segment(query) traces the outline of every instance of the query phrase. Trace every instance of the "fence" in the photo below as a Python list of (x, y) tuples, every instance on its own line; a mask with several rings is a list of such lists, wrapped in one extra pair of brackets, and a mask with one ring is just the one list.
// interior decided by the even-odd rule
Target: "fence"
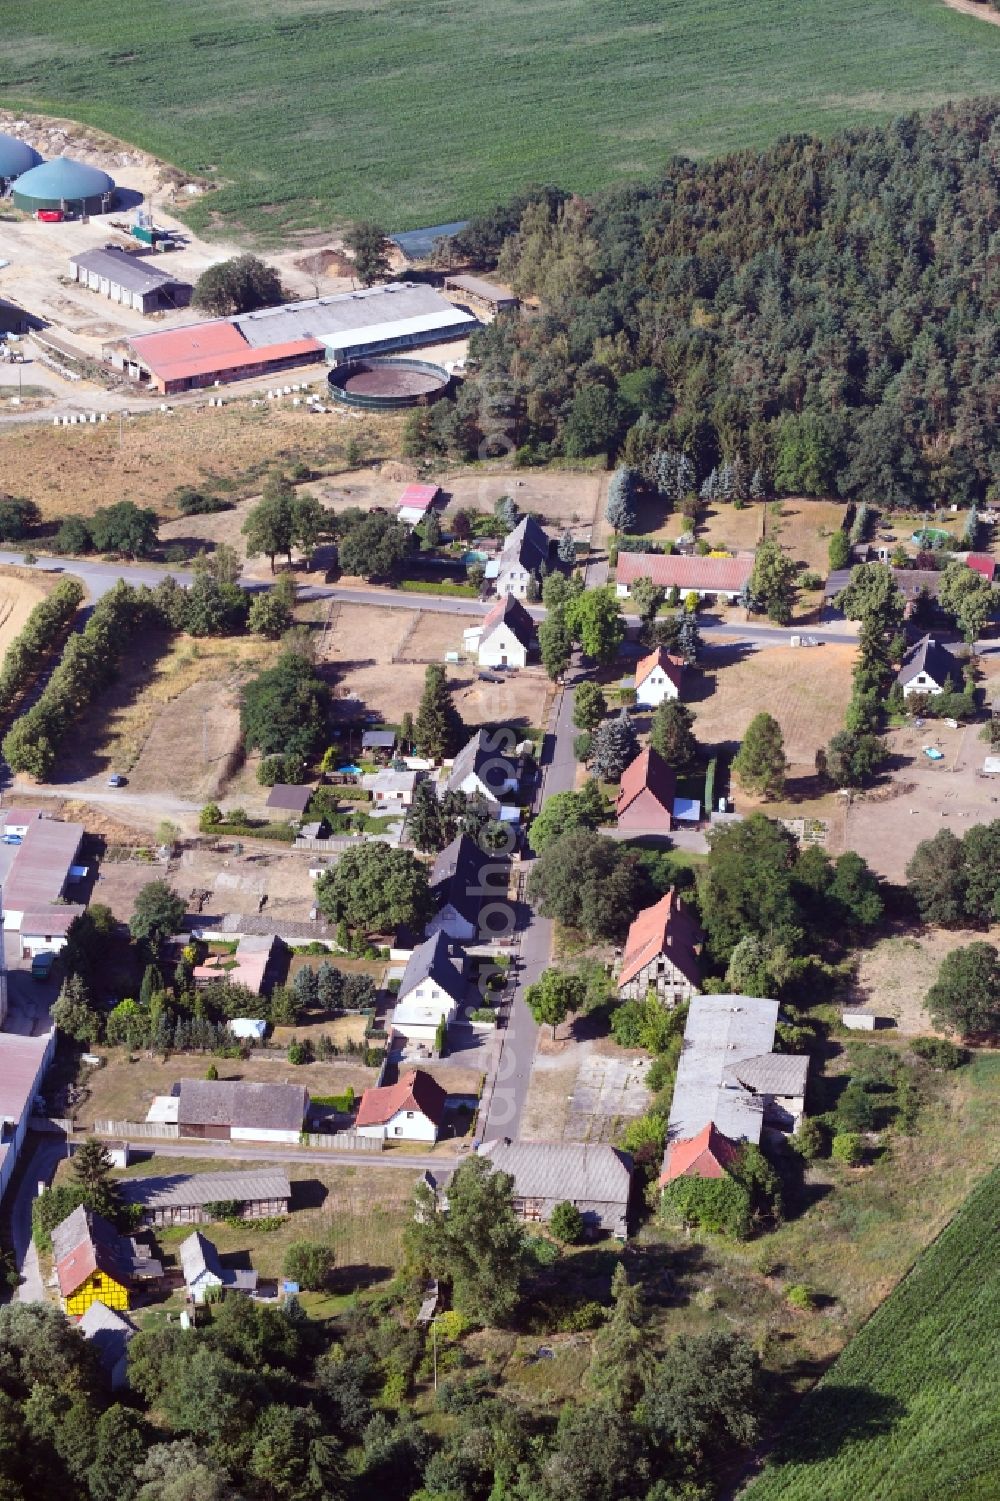
[(307, 1147), (333, 1151), (355, 1151), (361, 1153), (381, 1153), (384, 1149), (383, 1139), (364, 1136), (354, 1132), (346, 1131), (332, 1134), (302, 1133), (301, 1143)]
[[(99, 1120), (93, 1123), (94, 1136), (128, 1139), (150, 1139), (173, 1140), (181, 1139), (180, 1125), (170, 1123)], [(310, 1148), (334, 1151), (355, 1151), (361, 1153), (380, 1153), (385, 1149), (381, 1139), (362, 1136), (354, 1132), (346, 1131), (332, 1134), (302, 1133), (299, 1143)], [(205, 1138), (183, 1138), (201, 1141)]]
[(125, 1139), (178, 1139), (181, 1133), (179, 1125), (175, 1123), (157, 1122), (137, 1122), (106, 1120), (96, 1120), (93, 1125), (93, 1133), (97, 1136), (107, 1136)]

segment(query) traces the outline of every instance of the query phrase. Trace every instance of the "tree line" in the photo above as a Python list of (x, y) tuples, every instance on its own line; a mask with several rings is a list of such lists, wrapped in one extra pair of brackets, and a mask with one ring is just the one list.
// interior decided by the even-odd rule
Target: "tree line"
[(68, 578), (60, 581), (55, 590), (33, 608), (22, 630), (7, 648), (0, 671), (0, 712), (8, 712), (43, 669), (71, 624), (84, 597), (84, 589), (77, 580)]

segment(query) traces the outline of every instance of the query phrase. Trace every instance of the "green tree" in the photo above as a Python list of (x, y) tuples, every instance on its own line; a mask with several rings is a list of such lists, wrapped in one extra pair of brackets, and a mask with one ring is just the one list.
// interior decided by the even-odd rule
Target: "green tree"
[(286, 1250), (283, 1265), (283, 1275), (308, 1291), (320, 1291), (327, 1285), (333, 1268), (335, 1259), (332, 1247), (322, 1242), (303, 1240), (298, 1240), (291, 1243)]
[(606, 506), (606, 519), (617, 535), (634, 531), (636, 526), (640, 478), (637, 471), (626, 465), (620, 465), (614, 472), (609, 483)]
[(156, 880), (143, 886), (136, 897), (129, 926), (133, 938), (146, 944), (154, 953), (166, 939), (180, 931), (186, 911), (186, 903), (166, 881)]
[(241, 723), (247, 748), (260, 750), (264, 755), (283, 754), (293, 755), (302, 761), (310, 761), (325, 740), (329, 692), (325, 684), (315, 676), (312, 665), (297, 653), (285, 651), (273, 667), (262, 672), (244, 686), (241, 707)]
[(788, 412), (782, 417), (778, 431), (774, 469), (775, 487), (779, 494), (791, 495), (821, 496), (832, 493), (836, 463), (835, 450), (827, 424), (821, 415), (808, 411), (801, 413)]
[(241, 529), (246, 541), (248, 556), (264, 555), (268, 557), (272, 575), (275, 571), (275, 557), (280, 554), (285, 556), (290, 566), (295, 536), (295, 519), (294, 515), (295, 491), (290, 482), (281, 475), (270, 475), (264, 485), (261, 501), (249, 511)]
[(554, 1041), (557, 1028), (571, 1012), (579, 1010), (583, 1004), (585, 992), (585, 983), (579, 975), (546, 968), (538, 982), (528, 986), (525, 992), (525, 1001), (536, 1023), (551, 1026)]
[(458, 1165), (449, 1185), (447, 1211), (440, 1210), (432, 1190), (420, 1183), (416, 1191), (417, 1217), (406, 1233), (409, 1256), (413, 1265), (445, 1280), (451, 1285), (453, 1308), (478, 1324), (501, 1325), (509, 1320), (517, 1305), (524, 1262), (524, 1233), (513, 1208), (514, 1178), (494, 1170), (487, 1156), (472, 1156)]
[(921, 841), (906, 867), (906, 879), (923, 921), (929, 924), (944, 926), (961, 925), (966, 913), (967, 867), (962, 842), (948, 829), (940, 829), (931, 839)]
[(757, 812), (739, 824), (726, 827), (714, 835), (700, 892), (702, 923), (708, 933), (711, 952), (718, 963), (727, 963), (740, 939), (749, 932), (795, 952), (803, 937), (803, 915), (793, 889), (797, 844), (789, 831)]
[(73, 1040), (86, 1045), (92, 1045), (100, 1038), (101, 1024), (100, 1014), (94, 1006), (86, 983), (80, 973), (70, 973), (62, 984), (57, 1000), (52, 1008), (51, 1019), (58, 1029)]
[(529, 895), (538, 902), (542, 915), (556, 919), (568, 927), (579, 929), (595, 940), (622, 941), (636, 910), (639, 888), (639, 867), (636, 855), (594, 832), (579, 831), (565, 834), (548, 845), (533, 865), (529, 882)]
[(388, 280), (391, 273), (390, 252), (391, 246), (386, 232), (382, 226), (371, 221), (359, 221), (351, 226), (344, 235), (345, 244), (354, 257), (356, 275), (364, 287)]
[(693, 731), (693, 715), (688, 707), (676, 700), (664, 700), (655, 709), (652, 718), (650, 734), (650, 744), (666, 763), (678, 772), (687, 772), (697, 763), (699, 752), (698, 744)]
[(639, 744), (633, 721), (624, 707), (618, 715), (599, 724), (592, 734), (590, 749), (590, 759), (597, 776), (607, 781), (617, 781), (639, 752)]
[(158, 519), (155, 510), (140, 508), (130, 501), (123, 501), (95, 511), (89, 522), (90, 536), (97, 551), (116, 554), (133, 559), (147, 557), (156, 546), (158, 534)]
[(658, 612), (666, 597), (666, 591), (652, 583), (649, 577), (639, 577), (630, 586), (630, 598), (640, 618), (643, 639), (648, 639)]
[(700, 1335), (678, 1335), (659, 1364), (646, 1392), (645, 1412), (654, 1441), (670, 1445), (676, 1453), (699, 1465), (722, 1436), (745, 1447), (756, 1441), (765, 1398), (759, 1358), (748, 1342), (737, 1335), (716, 1331)]
[(246, 621), (250, 598), (238, 585), (230, 583), (222, 584), (206, 573), (199, 573), (183, 596), (182, 627), (194, 636), (219, 636), (233, 633), (241, 629)]
[(423, 781), (417, 784), (414, 790), (413, 800), (407, 816), (407, 832), (415, 847), (422, 853), (439, 852), (447, 842), (445, 835), (440, 801), (431, 783)]
[(538, 625), (538, 638), (541, 661), (550, 679), (556, 681), (563, 677), (570, 663), (572, 655), (572, 632), (568, 618), (568, 611), (565, 604), (549, 605), (547, 615)]
[(851, 549), (848, 535), (842, 528), (838, 528), (831, 536), (828, 546), (828, 560), (831, 571), (841, 570), (849, 565), (851, 557)]
[(835, 1161), (839, 1161), (850, 1167), (855, 1167), (861, 1164), (864, 1156), (864, 1143), (862, 1138), (859, 1134), (852, 1132), (841, 1132), (833, 1136), (830, 1154)]
[(579, 641), (583, 652), (602, 666), (608, 666), (616, 659), (620, 645), (625, 639), (626, 627), (620, 604), (611, 585), (584, 591), (567, 604), (567, 620), (574, 638)]
[(871, 733), (855, 733), (844, 729), (833, 736), (826, 749), (817, 755), (817, 769), (837, 787), (858, 787), (867, 785), (875, 776), (888, 755), (886, 741)]
[(759, 607), (766, 611), (769, 619), (781, 624), (787, 624), (791, 617), (795, 594), (796, 565), (783, 551), (779, 543), (772, 539), (764, 539), (757, 548), (749, 585), (750, 596)]
[(322, 873), (315, 885), (317, 905), (330, 923), (345, 921), (351, 930), (366, 933), (387, 933), (402, 925), (419, 931), (431, 914), (433, 905), (429, 894), (427, 868), (410, 851), (373, 842), (345, 851), (333, 868)]
[(881, 563), (864, 563), (856, 566), (852, 571), (850, 583), (837, 596), (835, 603), (848, 619), (873, 622), (884, 634), (893, 635), (902, 627), (905, 610), (905, 602), (889, 566)]
[(603, 385), (585, 385), (578, 388), (573, 398), (569, 415), (564, 428), (564, 448), (568, 458), (582, 457), (606, 452), (615, 444), (621, 424), (621, 409), (616, 394)]
[(455, 755), (465, 739), (466, 731), (452, 698), (444, 666), (433, 662), (426, 669), (424, 686), (414, 728), (414, 738), (418, 754), (436, 760)]
[(148, 1445), (146, 1426), (138, 1414), (115, 1402), (97, 1418), (93, 1461), (87, 1473), (87, 1486), (91, 1501), (131, 1501), (137, 1490), (135, 1475), (144, 1460)]
[(114, 1218), (120, 1209), (121, 1200), (116, 1186), (111, 1178), (112, 1162), (107, 1148), (97, 1138), (89, 1137), (76, 1148), (71, 1159), (71, 1165), (74, 1184), (80, 1188), (88, 1207), (108, 1218)]
[(370, 581), (392, 579), (398, 572), (401, 565), (414, 549), (414, 537), (409, 527), (388, 515), (373, 513), (357, 523), (342, 538), (339, 544), (339, 560), (342, 573), (358, 576)]
[(625, 1266), (619, 1261), (615, 1267), (611, 1282), (612, 1306), (606, 1313), (604, 1325), (599, 1329), (593, 1342), (587, 1383), (598, 1391), (605, 1393), (618, 1409), (627, 1412), (633, 1411), (654, 1371), (654, 1360), (649, 1345), (641, 1287), (630, 1282)]
[(0, 495), (0, 542), (7, 543), (22, 540), (41, 520), (41, 514), (37, 505), (32, 501), (7, 495)]
[(227, 316), (281, 304), (286, 298), (278, 273), (254, 255), (246, 254), (210, 266), (198, 279), (192, 297), (192, 304), (214, 316)]
[(967, 920), (986, 926), (1000, 918), (1000, 820), (995, 820), (988, 824), (976, 825), (969, 829), (963, 840), (963, 862), (965, 875), (964, 908)]
[(273, 640), (279, 639), (292, 624), (292, 617), (290, 609), (278, 596), (273, 589), (255, 596), (250, 605), (248, 617), (248, 628), (251, 633)]
[(585, 1226), (583, 1216), (575, 1204), (569, 1201), (561, 1201), (555, 1205), (549, 1220), (549, 1229), (554, 1238), (562, 1244), (577, 1244), (584, 1238)]
[(598, 828), (605, 818), (604, 801), (597, 783), (593, 778), (587, 780), (579, 792), (571, 791), (554, 794), (545, 801), (540, 812), (531, 824), (528, 835), (528, 842), (533, 852), (538, 855), (553, 841), (574, 830)]
[(995, 1037), (1000, 1029), (1000, 955), (994, 944), (975, 942), (965, 947), (954, 949), (943, 959), (935, 983), (927, 993), (925, 1004), (935, 1025), (963, 1036)]
[(587, 681), (580, 684), (575, 691), (573, 714), (573, 723), (578, 729), (593, 731), (607, 713), (608, 705), (601, 687), (596, 683)]
[(143, 1463), (137, 1469), (138, 1491), (135, 1501), (239, 1501), (224, 1474), (212, 1466), (198, 1447), (189, 1439), (179, 1439), (172, 1442), (156, 1444), (147, 1449)]
[(768, 798), (779, 796), (783, 788), (786, 764), (782, 732), (779, 724), (769, 713), (761, 712), (751, 720), (732, 766), (733, 771), (746, 791)]
[(953, 616), (967, 643), (972, 646), (982, 634), (987, 622), (995, 611), (999, 595), (991, 584), (980, 574), (961, 562), (953, 562), (947, 566), (941, 576), (938, 592), (938, 602), (943, 609)]

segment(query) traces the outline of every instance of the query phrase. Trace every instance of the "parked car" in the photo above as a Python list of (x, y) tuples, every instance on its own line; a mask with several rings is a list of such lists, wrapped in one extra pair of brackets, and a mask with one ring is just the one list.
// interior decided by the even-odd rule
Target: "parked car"
[(20, 846), (23, 841), (22, 836), (10, 833), (2, 835), (2, 843), (11, 846)]
[(55, 952), (46, 951), (33, 955), (31, 967), (31, 976), (33, 980), (44, 981), (49, 978), (56, 958)]
[(109, 776), (107, 785), (112, 788), (119, 788), (126, 785), (127, 779), (123, 774), (113, 773)]

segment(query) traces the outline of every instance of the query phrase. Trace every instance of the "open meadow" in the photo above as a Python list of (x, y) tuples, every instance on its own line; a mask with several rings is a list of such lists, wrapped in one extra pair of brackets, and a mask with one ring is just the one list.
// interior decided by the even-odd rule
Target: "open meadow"
[(93, 7), (80, 0), (39, 0), (29, 8), (6, 7), (0, 102), (14, 110), (51, 112), (93, 124), (223, 187), (192, 202), (188, 216), (194, 228), (231, 234), (240, 226), (266, 240), (347, 217), (373, 217), (395, 230), (468, 216), (532, 182), (553, 182), (583, 192), (619, 179), (651, 176), (675, 153), (697, 156), (765, 145), (784, 133), (833, 130), (996, 89), (1000, 30), (930, 0), (762, 0), (748, 12), (719, 0), (639, 0), (625, 10), (596, 11), (583, 0), (553, 0), (541, 7), (473, 4), (444, 11), (425, 0), (400, 8), (350, 0), (175, 0), (168, 6), (137, 7), (128, 0)]

